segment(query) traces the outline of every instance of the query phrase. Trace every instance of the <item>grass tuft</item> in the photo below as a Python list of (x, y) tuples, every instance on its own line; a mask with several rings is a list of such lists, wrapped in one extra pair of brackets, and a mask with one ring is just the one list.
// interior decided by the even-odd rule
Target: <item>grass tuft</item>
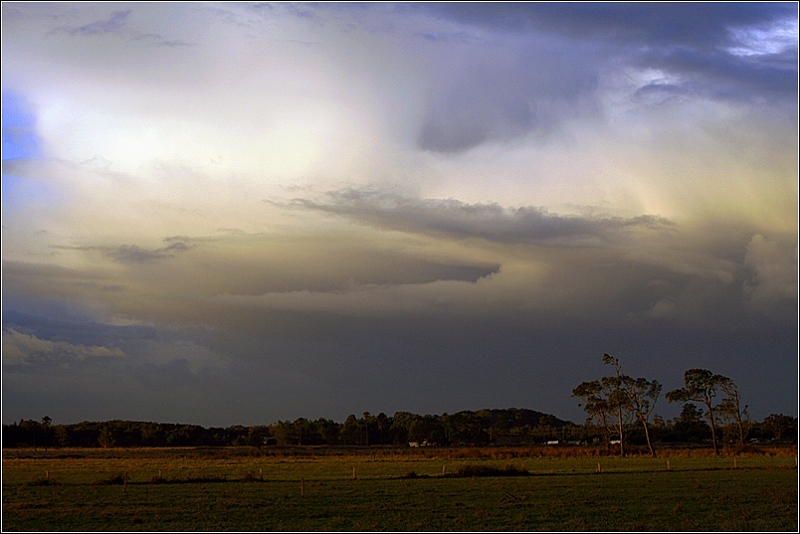
[(425, 478), (429, 478), (429, 475), (423, 474), (418, 474), (414, 471), (410, 471), (404, 475), (397, 478), (404, 479), (410, 479)]
[(526, 468), (518, 468), (512, 465), (507, 465), (503, 468), (498, 468), (490, 466), (480, 465), (468, 465), (459, 467), (453, 476), (458, 477), (486, 477), (509, 476), (526, 476), (531, 474)]
[(112, 476), (108, 478), (99, 480), (94, 483), (97, 485), (125, 485), (128, 479), (126, 475), (122, 473), (117, 474)]

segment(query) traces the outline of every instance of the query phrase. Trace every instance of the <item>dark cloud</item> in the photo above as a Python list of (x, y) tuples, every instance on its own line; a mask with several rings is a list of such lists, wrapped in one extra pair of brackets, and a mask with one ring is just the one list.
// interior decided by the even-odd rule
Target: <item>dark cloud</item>
[(198, 44), (180, 39), (170, 39), (157, 33), (139, 31), (131, 22), (133, 10), (113, 11), (108, 18), (79, 26), (67, 25), (57, 27), (50, 31), (49, 35), (63, 33), (73, 36), (84, 37), (93, 37), (103, 35), (117, 35), (135, 43), (148, 43), (152, 46), (173, 48), (182, 47), (194, 47)]
[[(265, 322), (259, 336), (225, 329), (205, 338), (216, 348), (235, 356), (227, 366), (205, 366), (193, 371), (184, 357), (155, 362), (117, 358), (84, 370), (40, 365), (26, 370), (4, 366), (4, 416), (38, 418), (46, 413), (59, 422), (124, 418), (194, 423), (207, 425), (266, 424), (281, 419), (328, 417), (343, 421), (349, 413), (410, 411), (437, 413), (488, 407), (528, 406), (580, 423), (584, 415), (569, 394), (578, 383), (602, 375), (601, 353), (605, 351), (619, 357), (627, 373), (659, 380), (668, 389), (681, 386), (682, 372), (691, 367), (708, 368), (737, 380), (755, 418), (760, 419), (774, 411), (793, 413), (798, 398), (788, 392), (796, 391), (797, 355), (796, 329), (790, 327), (765, 331), (716, 332), (689, 331), (660, 322), (622, 327), (582, 320), (564, 321), (547, 315), (499, 316), (470, 320), (443, 316), (433, 320), (410, 317), (352, 319), (332, 329), (340, 333), (320, 342), (314, 335), (301, 335), (302, 329), (312, 334), (314, 325), (305, 314), (294, 314), (293, 319), (299, 322), (297, 339), (284, 339), (269, 335), (271, 325)], [(663, 403), (656, 412), (672, 418), (680, 408)]]
[(16, 158), (12, 159), (2, 159), (2, 173), (5, 175), (17, 175), (21, 173), (24, 174), (28, 167), (31, 160), (27, 158)]
[(797, 64), (790, 59), (796, 57), (796, 49), (783, 54), (775, 54), (760, 58), (742, 58), (720, 51), (701, 53), (685, 48), (675, 48), (667, 50), (651, 50), (638, 59), (640, 65), (655, 68), (660, 68), (668, 72), (680, 73), (682, 82), (672, 85), (666, 85), (658, 83), (645, 85), (640, 91), (657, 90), (686, 95), (704, 96), (717, 100), (727, 100), (746, 101), (758, 104), (773, 103), (777, 97), (781, 103), (789, 99), (796, 100), (797, 87)]
[(426, 113), (416, 143), (421, 149), (442, 152), (461, 152), (488, 141), (505, 141), (531, 133), (544, 137), (550, 135), (565, 119), (579, 115), (596, 113), (597, 107), (594, 94), (597, 88), (599, 76), (599, 65), (603, 60), (594, 48), (580, 46), (560, 40), (547, 40), (532, 36), (529, 42), (508, 46), (499, 57), (496, 50), (478, 46), (452, 75), (443, 79), (429, 95)]
[(157, 46), (170, 47), (168, 48), (187, 47), (191, 47), (198, 46), (197, 43), (182, 41), (184, 40), (163, 40), (159, 42), (158, 41)]
[(154, 33), (145, 33), (131, 32), (133, 36), (129, 39), (134, 42), (142, 42), (149, 43), (153, 46), (174, 48), (181, 47), (191, 47), (198, 46), (198, 43), (188, 42), (180, 39), (172, 40), (165, 39), (162, 35)]
[(329, 193), (326, 201), (321, 202), (305, 199), (296, 199), (289, 206), (296, 208), (314, 210), (348, 217), (363, 223), (387, 229), (452, 237), (457, 239), (478, 238), (504, 243), (529, 243), (560, 239), (577, 239), (591, 237), (609, 240), (626, 230), (663, 230), (671, 228), (671, 221), (658, 217), (645, 215), (630, 218), (563, 216), (552, 214), (543, 208), (529, 207), (509, 208), (494, 204), (468, 204), (455, 200), (440, 200), (408, 198), (367, 189), (348, 189)]
[[(790, 242), (762, 236), (732, 239), (727, 233), (704, 244), (684, 243), (680, 227), (667, 235), (695, 255), (656, 265), (635, 254), (645, 243), (618, 251), (609, 248), (560, 246), (555, 235), (568, 240), (584, 232), (607, 236), (653, 222), (624, 219), (565, 221), (529, 207), (521, 213), (494, 205), (472, 205), (451, 201), (426, 201), (350, 190), (324, 204), (335, 213), (366, 212), (371, 226), (382, 217), (390, 221), (380, 227), (395, 230), (403, 228), (447, 238), (485, 232), (496, 243), (525, 243), (532, 260), (553, 266), (536, 278), (523, 271), (514, 279), (505, 262), (525, 256), (518, 246), (513, 254), (501, 254), (503, 267), (481, 268), (479, 263), (423, 261), (409, 253), (381, 251), (382, 234), (372, 243), (291, 238), (298, 248), (279, 247), (286, 264), (278, 273), (279, 262), (247, 264), (228, 256), (222, 242), (197, 240), (205, 267), (243, 285), (214, 285), (213, 278), (192, 280), (179, 264), (165, 288), (180, 280), (183, 293), (253, 295), (223, 299), (196, 298), (173, 309), (137, 309), (134, 316), (157, 326), (119, 326), (19, 313), (4, 299), (4, 328), (46, 346), (23, 365), (4, 365), (4, 416), (30, 418), (48, 414), (59, 422), (126, 417), (205, 424), (261, 424), (299, 417), (330, 417), (341, 421), (350, 413), (409, 410), (427, 413), (523, 405), (581, 423), (583, 415), (569, 393), (580, 382), (601, 376), (603, 351), (619, 356), (629, 374), (660, 380), (667, 389), (679, 387), (685, 369), (704, 366), (738, 381), (756, 419), (778, 411), (790, 414), (796, 405), (797, 326), (795, 246)], [(261, 257), (281, 241), (274, 237), (227, 236), (223, 239), (250, 239)], [(90, 347), (118, 347), (126, 358), (80, 358)], [(357, 285), (382, 276), (398, 285), (385, 292)], [(349, 296), (363, 294), (375, 303), (365, 312), (352, 308)], [(441, 282), (447, 272), (468, 282), (488, 271), (496, 274), (478, 283)], [(4, 283), (19, 290), (21, 273), (4, 271)], [(764, 315), (776, 298), (788, 305), (781, 315)], [(278, 307), (269, 298), (297, 297), (297, 307)], [(79, 278), (76, 271), (47, 272), (68, 283)], [(192, 360), (196, 353), (225, 355), (228, 359)], [(657, 412), (672, 418), (679, 407), (664, 404)], [(333, 304), (327, 308), (314, 305), (320, 295)], [(158, 293), (163, 282), (155, 279), (147, 290)], [(318, 266), (322, 265), (336, 273), (330, 280)], [(291, 285), (279, 279), (294, 273)], [(185, 243), (177, 235), (166, 243)], [(348, 289), (348, 274), (358, 283)], [(206, 255), (217, 245), (219, 255)]]
[(454, 21), (471, 25), (508, 31), (523, 32), (536, 30), (562, 33), (578, 39), (606, 39), (619, 43), (633, 43), (659, 46), (680, 44), (703, 48), (710, 48), (730, 44), (729, 29), (733, 27), (761, 25), (779, 20), (797, 18), (797, 5), (792, 3), (559, 3), (441, 3), (420, 5), (417, 9)]
[(154, 327), (137, 325), (133, 326), (119, 326), (73, 319), (66, 319), (63, 314), (57, 312), (48, 317), (42, 315), (26, 314), (12, 308), (3, 312), (3, 328), (10, 328), (22, 334), (33, 335), (52, 342), (63, 342), (76, 345), (99, 345), (104, 346), (126, 344), (131, 340), (139, 341), (157, 339), (157, 331)]
[(736, 38), (734, 30), (741, 27), (758, 27), (768, 34), (770, 24), (797, 19), (797, 6), (788, 4), (710, 4), (570, 3), (564, 4), (446, 3), (418, 6), (421, 11), (459, 23), (517, 36), (513, 42), (527, 43), (505, 49), (502, 62), (492, 53), (486, 61), (480, 51), (491, 46), (484, 44), (473, 48), (465, 67), (453, 79), (452, 84), (431, 94), (429, 108), (417, 138), (419, 148), (441, 152), (460, 152), (489, 141), (502, 141), (533, 133), (547, 138), (569, 116), (595, 112), (599, 77), (603, 76), (620, 77), (614, 71), (625, 66), (660, 70), (681, 79), (675, 85), (658, 82), (645, 86), (641, 91), (722, 100), (745, 101), (772, 105), (795, 104), (797, 87), (797, 44), (787, 43), (781, 52), (754, 51), (745, 55), (732, 53), (735, 48), (749, 45)]
[(57, 247), (60, 248), (89, 251), (98, 251), (105, 257), (117, 262), (125, 264), (139, 264), (148, 262), (173, 258), (178, 253), (184, 252), (189, 250), (191, 246), (181, 241), (176, 241), (165, 247), (154, 249), (149, 249), (133, 245), (103, 246)]
[(156, 364), (147, 362), (133, 369), (132, 378), (141, 382), (151, 389), (158, 390), (171, 390), (195, 386), (199, 386), (197, 376), (190, 370), (187, 359), (176, 359), (164, 364)]
[(105, 256), (121, 263), (139, 263), (172, 257), (172, 254), (167, 253), (165, 249), (148, 250), (134, 245), (120, 245), (119, 247), (111, 248), (104, 248), (100, 249)]
[(93, 36), (112, 33), (117, 34), (122, 33), (126, 27), (128, 18), (132, 10), (118, 11), (112, 12), (108, 19), (97, 21), (77, 27), (71, 26), (61, 26), (51, 31), (51, 33), (67, 33), (71, 35), (86, 36)]

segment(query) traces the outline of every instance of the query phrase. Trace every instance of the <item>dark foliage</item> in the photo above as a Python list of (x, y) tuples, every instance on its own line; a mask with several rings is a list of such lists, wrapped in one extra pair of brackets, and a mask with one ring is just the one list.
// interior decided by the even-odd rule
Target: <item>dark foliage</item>
[(510, 476), (527, 476), (531, 474), (525, 467), (519, 468), (512, 465), (506, 465), (503, 469), (485, 465), (467, 465), (458, 468), (456, 472), (453, 476), (458, 477), (487, 477)]
[[(603, 430), (589, 422), (580, 426), (537, 411), (511, 408), (502, 410), (461, 411), (453, 414), (421, 415), (399, 411), (393, 416), (364, 414), (360, 418), (351, 414), (343, 424), (328, 419), (281, 421), (272, 424), (248, 427), (239, 425), (223, 428), (206, 428), (196, 425), (128, 421), (84, 422), (67, 425), (57, 425), (26, 419), (2, 427), (2, 443), (4, 448), (31, 447), (36, 448), (83, 447), (87, 448), (134, 447), (192, 447), (212, 456), (223, 446), (255, 447), (263, 452), (274, 446), (341, 446), (350, 447), (409, 446), (467, 446), (545, 444), (556, 442), (560, 445), (597, 442)], [(699, 409), (687, 402), (680, 417), (669, 422), (660, 419), (650, 427), (651, 439), (663, 443), (702, 443), (710, 437), (710, 430)], [(795, 443), (797, 439), (797, 418), (774, 413), (760, 423), (753, 422), (747, 438), (763, 442), (778, 442)], [(640, 425), (631, 425), (626, 434), (626, 443), (637, 445), (646, 443)]]
[(108, 478), (102, 479), (94, 483), (97, 485), (123, 485), (127, 483), (128, 479), (127, 475), (123, 473), (119, 473)]

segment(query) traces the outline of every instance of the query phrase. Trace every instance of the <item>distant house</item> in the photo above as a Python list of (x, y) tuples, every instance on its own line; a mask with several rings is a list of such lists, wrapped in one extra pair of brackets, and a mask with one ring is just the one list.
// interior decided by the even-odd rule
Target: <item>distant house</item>
[(551, 440), (546, 442), (546, 445), (557, 445), (560, 443), (559, 440)]

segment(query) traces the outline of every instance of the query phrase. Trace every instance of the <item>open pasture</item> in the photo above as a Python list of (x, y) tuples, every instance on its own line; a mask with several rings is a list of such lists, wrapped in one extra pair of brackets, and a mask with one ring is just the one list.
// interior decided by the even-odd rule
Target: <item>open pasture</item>
[[(299, 530), (567, 530), (725, 530), (796, 531), (798, 526), (796, 453), (792, 449), (788, 454), (708, 457), (547, 457), (520, 450), (501, 458), (452, 453), (448, 456), (432, 454), (247, 455), (231, 450), (62, 450), (31, 454), (3, 451), (3, 531), (54, 530), (74, 531)], [(490, 476), (455, 476), (461, 473)]]

